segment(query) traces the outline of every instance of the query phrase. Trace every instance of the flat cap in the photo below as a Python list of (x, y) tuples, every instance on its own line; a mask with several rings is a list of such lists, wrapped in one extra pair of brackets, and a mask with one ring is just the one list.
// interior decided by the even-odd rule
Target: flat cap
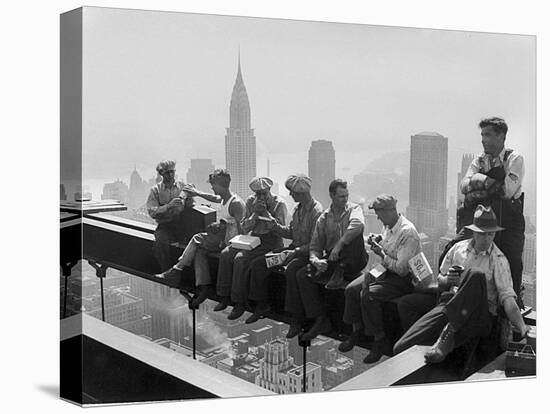
[(290, 191), (298, 193), (305, 193), (311, 191), (311, 186), (312, 182), (311, 178), (303, 174), (299, 173), (297, 174), (291, 175), (286, 179), (285, 183), (285, 187)]
[(377, 196), (375, 200), (368, 206), (369, 209), (386, 210), (396, 209), (397, 200), (392, 196), (388, 194), (380, 194), (382, 195)]
[(249, 185), (250, 189), (255, 192), (258, 191), (267, 190), (271, 188), (273, 184), (273, 181), (268, 177), (254, 177), (251, 181)]

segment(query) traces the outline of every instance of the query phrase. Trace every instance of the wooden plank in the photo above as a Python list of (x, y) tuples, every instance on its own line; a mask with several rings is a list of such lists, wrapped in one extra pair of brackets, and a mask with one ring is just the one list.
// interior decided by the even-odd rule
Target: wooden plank
[(430, 347), (417, 345), (377, 365), (363, 373), (330, 390), (338, 391), (388, 387), (421, 368), (426, 365), (424, 355)]

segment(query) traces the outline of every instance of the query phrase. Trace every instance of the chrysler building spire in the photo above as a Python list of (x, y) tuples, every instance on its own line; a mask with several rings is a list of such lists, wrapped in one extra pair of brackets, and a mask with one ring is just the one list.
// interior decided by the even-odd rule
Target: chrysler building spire
[(232, 177), (231, 188), (244, 199), (251, 191), (248, 186), (251, 180), (256, 174), (256, 139), (254, 135), (254, 131), (251, 127), (251, 117), (250, 106), (247, 92), (244, 84), (241, 67), (240, 50), (239, 46), (238, 61), (238, 70), (231, 97), (229, 127), (226, 131), (225, 143), (226, 161), (226, 167), (229, 171)]

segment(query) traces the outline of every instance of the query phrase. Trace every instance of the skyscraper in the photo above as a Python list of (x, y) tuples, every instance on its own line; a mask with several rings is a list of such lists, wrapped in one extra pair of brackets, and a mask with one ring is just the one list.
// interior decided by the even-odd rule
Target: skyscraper
[(325, 140), (314, 140), (311, 145), (308, 156), (308, 174), (312, 181), (312, 196), (320, 202), (324, 208), (328, 208), (331, 202), (328, 191), (329, 183), (335, 179), (335, 152), (331, 141)]
[(242, 76), (239, 54), (238, 71), (231, 98), (230, 107), (230, 120), (225, 139), (226, 167), (230, 173), (232, 178), (231, 189), (244, 199), (252, 192), (249, 188), (249, 184), (251, 180), (256, 174), (256, 138), (254, 135), (254, 131), (251, 127), (251, 117), (249, 100)]
[(448, 138), (434, 132), (424, 132), (411, 137), (410, 164), (410, 178), (409, 205), (407, 209), (407, 216), (415, 225), (418, 231), (425, 233), (428, 237), (436, 242), (439, 238), (447, 233), (448, 224), (447, 219), (446, 194), (447, 186), (448, 150)]
[(146, 202), (148, 189), (146, 187), (145, 183), (142, 179), (136, 168), (135, 167), (130, 178), (130, 182), (128, 194), (128, 207), (132, 209), (137, 209), (143, 206)]
[(466, 173), (473, 160), (474, 156), (473, 154), (462, 154), (461, 169), (457, 175), (457, 203), (459, 206), (464, 199), (464, 195), (462, 193), (460, 188), (460, 184)]
[(129, 189), (127, 185), (122, 181), (117, 179), (117, 180), (111, 183), (106, 183), (103, 187), (103, 191), (101, 197), (102, 200), (117, 200), (126, 205), (128, 201), (128, 195)]
[(195, 185), (200, 191), (207, 192), (212, 192), (209, 183), (207, 182), (209, 174), (212, 173), (215, 167), (211, 159), (191, 159), (191, 165), (187, 172), (186, 183), (191, 183)]

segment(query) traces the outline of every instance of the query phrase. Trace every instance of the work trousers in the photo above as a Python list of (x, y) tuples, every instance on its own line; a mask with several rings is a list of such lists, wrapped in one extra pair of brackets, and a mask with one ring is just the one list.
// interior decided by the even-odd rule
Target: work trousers
[(299, 257), (292, 260), (288, 265), (285, 271), (286, 282), (285, 299), (285, 310), (298, 320), (302, 322), (309, 318), (313, 319), (324, 314), (324, 307), (320, 295), (321, 285), (308, 276), (307, 271), (308, 257)]
[(219, 264), (217, 286), (217, 294), (220, 296), (230, 296), (233, 302), (243, 304), (247, 302), (250, 280), (250, 265), (254, 259), (259, 258), (265, 261), (265, 254), (275, 249), (281, 249), (283, 246), (282, 238), (272, 233), (260, 236), (261, 244), (252, 250), (241, 250), (228, 247), (221, 251)]
[[(249, 299), (258, 302), (268, 302), (268, 297), (269, 283), (268, 279), (272, 269), (267, 267), (265, 256), (254, 258), (250, 265), (250, 280)], [(301, 266), (304, 266), (307, 262), (307, 256), (302, 256), (306, 262)], [(285, 249), (275, 249), (275, 252), (283, 251)], [(288, 265), (289, 266), (296, 259), (293, 259)], [(289, 249), (293, 249), (292, 245), (287, 248)]]
[[(321, 294), (321, 289), (330, 279), (335, 270), (339, 267), (343, 268), (343, 276), (346, 281), (352, 281), (361, 271), (366, 265), (368, 258), (364, 246), (362, 235), (360, 235), (342, 249), (339, 256), (339, 260), (328, 262), (328, 267), (326, 271), (316, 275), (316, 269), (312, 266), (313, 275), (308, 275), (307, 268), (308, 258), (298, 258), (296, 263), (291, 267), (285, 272), (287, 284), (286, 286), (285, 309), (299, 320), (308, 319), (314, 319), (326, 313)], [(331, 254), (328, 252), (327, 257)]]
[[(345, 306), (344, 310), (343, 321), (348, 324), (360, 324), (364, 327), (364, 331), (367, 336), (371, 336), (384, 332), (382, 304), (412, 292), (413, 287), (409, 275), (402, 277), (395, 273), (387, 270), (384, 275), (376, 279), (372, 278), (369, 274), (363, 275), (357, 278), (346, 287), (345, 292)], [(367, 277), (367, 283), (363, 280)]]
[(404, 295), (397, 299), (397, 306), (402, 329), (404, 333), (421, 317), (435, 307), (437, 303), (437, 294), (435, 293), (414, 292), (409, 294)]
[(172, 253), (170, 244), (183, 240), (183, 238), (181, 226), (176, 222), (170, 222), (168, 223), (160, 223), (156, 228), (154, 233), (155, 241), (153, 245), (153, 253), (163, 272), (171, 268), (177, 259), (176, 255)]
[(483, 337), (489, 336), (494, 323), (494, 318), (488, 310), (486, 277), (482, 270), (475, 268), (465, 270), (456, 294), (446, 303), (441, 303), (423, 316), (407, 330), (394, 346), (394, 354), (399, 353), (415, 345), (433, 345), (438, 338), (446, 324), (449, 323), (455, 332), (455, 346), (458, 346), (470, 338), (478, 336)]
[(181, 268), (185, 266), (190, 266), (194, 264), (195, 286), (208, 285), (212, 283), (210, 272), (210, 267), (208, 263), (208, 253), (219, 252), (222, 250), (224, 239), (224, 232), (210, 233), (204, 232), (202, 233), (198, 233), (193, 236), (181, 255), (178, 260), (177, 267)]

